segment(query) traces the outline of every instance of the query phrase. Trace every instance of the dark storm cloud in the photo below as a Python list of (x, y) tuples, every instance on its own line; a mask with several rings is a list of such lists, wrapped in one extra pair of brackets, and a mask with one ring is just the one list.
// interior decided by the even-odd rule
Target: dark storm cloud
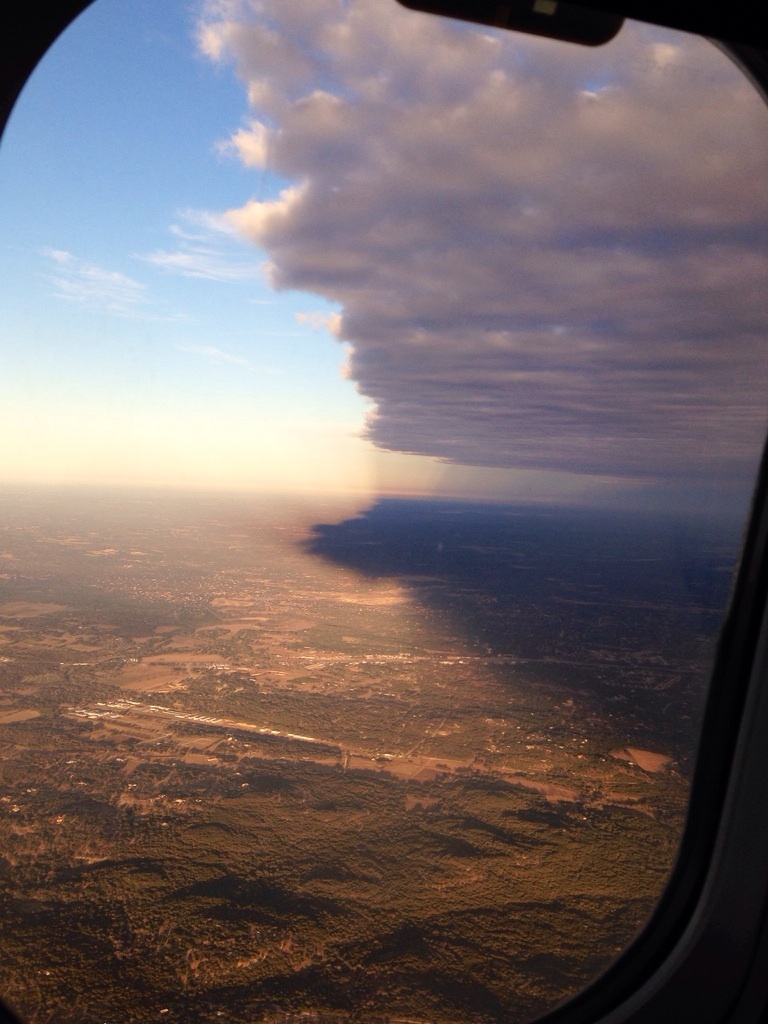
[(738, 471), (756, 455), (766, 416), (766, 308), (768, 195), (758, 187), (768, 172), (768, 114), (751, 86), (708, 43), (632, 26), (604, 53), (478, 29), (408, 13), (387, 0), (267, 0), (250, 3), (218, 3), (200, 29), (201, 48), (212, 58), (232, 61), (247, 87), (254, 119), (229, 141), (245, 164), (268, 169), (294, 183), (273, 200), (249, 202), (226, 215), (239, 231), (266, 252), (273, 287), (313, 292), (340, 304), (336, 335), (351, 344), (349, 374), (375, 405), (367, 430), (377, 446), (478, 466), (529, 467), (609, 474), (672, 475)]

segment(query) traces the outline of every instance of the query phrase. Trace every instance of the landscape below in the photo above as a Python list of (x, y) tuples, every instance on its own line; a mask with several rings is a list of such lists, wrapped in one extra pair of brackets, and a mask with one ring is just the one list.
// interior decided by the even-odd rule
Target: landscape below
[(30, 1023), (227, 1022), (526, 1022), (589, 983), (633, 940), (663, 891), (679, 845), (707, 679), (736, 558), (735, 531), (679, 517), (532, 507), (387, 500), (357, 513), (264, 497), (18, 489), (0, 501), (0, 993)]

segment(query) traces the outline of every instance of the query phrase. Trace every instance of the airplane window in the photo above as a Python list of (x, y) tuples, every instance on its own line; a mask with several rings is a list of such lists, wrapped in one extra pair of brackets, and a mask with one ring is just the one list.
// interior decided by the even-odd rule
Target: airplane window
[(768, 112), (745, 76), (706, 40), (632, 23), (598, 50), (420, 15), (387, 0), (208, 0), (198, 3), (99, 0), (57, 42), (25, 88), (0, 150), (3, 441), (0, 451), (0, 994), (26, 1021), (435, 1022), (530, 1022), (593, 982), (634, 940), (660, 900), (679, 850), (709, 678), (766, 429), (766, 255)]

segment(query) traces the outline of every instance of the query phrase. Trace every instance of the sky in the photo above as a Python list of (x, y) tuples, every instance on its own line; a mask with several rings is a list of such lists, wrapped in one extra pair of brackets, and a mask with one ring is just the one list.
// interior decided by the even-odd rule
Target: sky
[(56, 43), (26, 86), (0, 146), (0, 419), (0, 482), (106, 483), (445, 496), (606, 504), (715, 504), (748, 495), (767, 423), (768, 109), (725, 55), (703, 40), (629, 23), (610, 45), (596, 50), (423, 16), (387, 0), (163, 0), (97, 0)]

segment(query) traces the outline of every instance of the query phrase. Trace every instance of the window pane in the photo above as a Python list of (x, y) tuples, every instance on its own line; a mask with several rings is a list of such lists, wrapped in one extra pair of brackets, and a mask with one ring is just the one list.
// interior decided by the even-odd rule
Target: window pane
[(658, 902), (679, 847), (712, 655), (728, 597), (765, 427), (765, 330), (766, 110), (747, 80), (708, 42), (632, 23), (599, 52), (414, 14), (384, 0), (242, 2), (117, 4), (100, 0), (58, 42), (29, 84), (2, 144), (3, 447), (0, 451), (0, 870), (3, 876), (0, 990), (28, 1021), (287, 1021), (529, 1021), (590, 983), (628, 946)]

